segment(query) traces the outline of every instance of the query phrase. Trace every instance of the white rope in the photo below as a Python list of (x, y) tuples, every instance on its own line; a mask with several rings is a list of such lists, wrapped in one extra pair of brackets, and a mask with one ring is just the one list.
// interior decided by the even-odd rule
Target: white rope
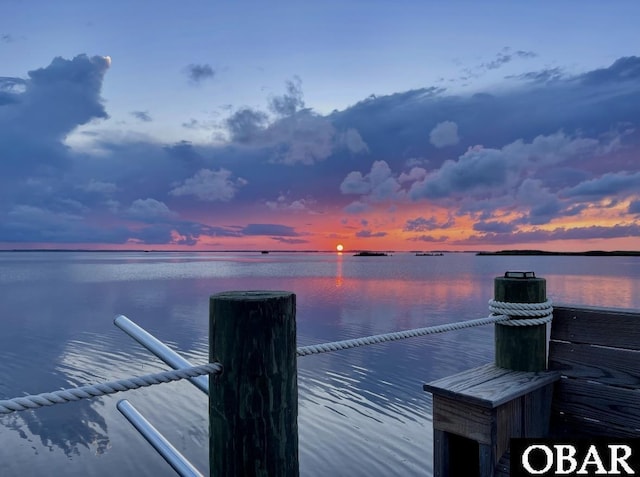
[(453, 323), (409, 330), (376, 335), (353, 339), (306, 346), (297, 348), (297, 356), (305, 356), (322, 353), (347, 349), (386, 342), (444, 332), (485, 325), (508, 320), (509, 316), (491, 316), (489, 317)]
[(551, 322), (553, 309), (551, 299), (541, 303), (516, 303), (504, 302), (493, 300), (489, 300), (489, 310), (495, 315), (514, 317), (530, 317), (525, 319), (511, 319), (499, 322), (501, 325), (510, 326), (532, 326), (544, 324)]
[(221, 373), (223, 369), (221, 363), (210, 363), (208, 364), (151, 374), (92, 385), (27, 396), (6, 400), (0, 400), (0, 415), (4, 414), (74, 401), (117, 393), (123, 391), (184, 379), (208, 374), (217, 375)]

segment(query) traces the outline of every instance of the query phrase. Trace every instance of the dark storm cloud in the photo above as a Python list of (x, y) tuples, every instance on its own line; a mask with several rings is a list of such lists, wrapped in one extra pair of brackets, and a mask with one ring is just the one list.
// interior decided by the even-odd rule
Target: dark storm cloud
[(186, 67), (186, 71), (189, 78), (193, 83), (199, 83), (207, 79), (213, 78), (216, 73), (212, 67), (208, 64), (191, 64)]
[(129, 113), (137, 119), (143, 122), (151, 122), (152, 120), (151, 116), (149, 115), (148, 111), (131, 111), (133, 112)]
[(239, 230), (242, 235), (255, 236), (270, 236), (293, 237), (301, 236), (301, 234), (295, 231), (293, 227), (277, 224), (253, 224), (249, 224)]

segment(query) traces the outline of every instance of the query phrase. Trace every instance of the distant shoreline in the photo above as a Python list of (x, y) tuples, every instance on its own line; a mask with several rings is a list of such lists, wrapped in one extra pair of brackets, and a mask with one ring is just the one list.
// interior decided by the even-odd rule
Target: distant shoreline
[(479, 252), (475, 255), (482, 256), (504, 255), (509, 256), (533, 256), (538, 255), (561, 256), (640, 256), (640, 251), (596, 251), (574, 252), (557, 252), (537, 250), (502, 250), (504, 251), (490, 252)]

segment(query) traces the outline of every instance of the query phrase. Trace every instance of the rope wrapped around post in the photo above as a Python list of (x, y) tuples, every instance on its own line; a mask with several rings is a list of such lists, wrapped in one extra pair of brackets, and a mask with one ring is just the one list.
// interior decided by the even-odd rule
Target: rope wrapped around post
[(507, 316), (508, 318), (516, 316), (521, 317), (531, 317), (527, 319), (520, 319), (514, 320), (510, 319), (499, 322), (503, 325), (512, 326), (534, 326), (548, 323), (552, 321), (552, 317), (553, 309), (551, 300), (547, 300), (541, 303), (514, 303), (498, 301), (493, 299), (489, 301), (489, 309), (493, 316)]

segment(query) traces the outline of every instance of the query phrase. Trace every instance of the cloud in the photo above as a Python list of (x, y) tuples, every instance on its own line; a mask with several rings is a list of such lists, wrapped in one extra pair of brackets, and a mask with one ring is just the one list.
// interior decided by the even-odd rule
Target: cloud
[(421, 235), (419, 236), (411, 237), (406, 240), (413, 241), (420, 241), (425, 242), (440, 243), (445, 242), (450, 238), (447, 236), (436, 237), (429, 235)]
[(217, 171), (206, 169), (201, 169), (192, 177), (185, 180), (181, 183), (175, 184), (173, 189), (170, 190), (169, 194), (175, 196), (187, 196), (192, 195), (203, 201), (221, 201), (225, 202), (231, 200), (235, 195), (239, 187), (246, 185), (247, 181), (242, 178), (231, 179), (232, 173), (228, 170), (222, 168)]
[(363, 229), (363, 230), (357, 232), (355, 235), (360, 238), (376, 238), (383, 237), (387, 235), (387, 232), (380, 231), (378, 232), (371, 232), (373, 231), (367, 229)]
[(481, 235), (473, 235), (468, 238), (454, 241), (452, 243), (460, 245), (501, 244), (534, 243), (562, 240), (574, 240), (607, 239), (613, 238), (634, 237), (640, 236), (640, 224), (620, 224), (612, 226), (599, 226), (577, 227), (571, 228), (559, 227), (552, 230), (536, 229), (529, 231), (519, 231), (508, 234), (498, 233), (489, 233)]
[(177, 214), (173, 212), (162, 202), (151, 198), (145, 199), (136, 199), (125, 212), (126, 217), (146, 222), (152, 222), (169, 219), (175, 217)]
[(487, 222), (478, 222), (473, 224), (473, 230), (481, 232), (490, 232), (498, 234), (505, 233), (512, 233), (516, 228), (514, 223), (510, 223), (497, 221), (489, 221)]
[(631, 202), (630, 202), (628, 210), (629, 215), (630, 214), (640, 214), (640, 200), (636, 200)]
[(216, 73), (212, 67), (208, 64), (191, 64), (186, 67), (186, 71), (189, 78), (193, 83), (199, 83), (207, 79), (210, 79), (214, 77)]
[(370, 151), (366, 143), (362, 138), (357, 130), (353, 128), (349, 128), (346, 132), (341, 135), (341, 141), (351, 153), (356, 154), (364, 153)]
[(79, 55), (70, 60), (57, 57), (47, 67), (34, 70), (28, 72), (28, 79), (4, 78), (0, 82), (0, 142), (2, 146), (2, 165), (4, 178), (17, 177), (36, 173), (43, 168), (63, 168), (71, 166), (67, 149), (63, 142), (67, 135), (78, 126), (85, 124), (92, 120), (108, 118), (101, 96), (102, 81), (110, 63), (107, 57)]
[(372, 209), (370, 205), (360, 201), (355, 201), (344, 207), (344, 212), (351, 214), (358, 214), (367, 212)]
[(296, 237), (301, 235), (291, 226), (276, 224), (259, 224), (253, 223), (241, 228), (240, 232), (244, 235), (251, 236), (268, 236), (291, 237)]
[(230, 133), (232, 142), (247, 143), (256, 140), (267, 125), (268, 117), (265, 113), (255, 109), (249, 108), (243, 108), (232, 114), (226, 121), (226, 126)]
[(304, 107), (302, 87), (301, 88), (302, 82), (299, 77), (295, 76), (293, 80), (288, 80), (286, 83), (286, 93), (282, 95), (272, 97), (269, 103), (269, 109), (277, 115), (280, 116), (291, 116)]
[(280, 194), (275, 201), (266, 201), (265, 204), (269, 209), (274, 210), (299, 212), (316, 213), (312, 210), (312, 206), (318, 202), (312, 199), (300, 199), (289, 201), (287, 199), (284, 195)]
[(495, 59), (489, 62), (484, 63), (480, 66), (488, 70), (492, 70), (497, 69), (510, 62), (517, 58), (523, 59), (527, 59), (536, 57), (537, 55), (535, 52), (529, 51), (518, 50), (514, 52), (511, 52), (511, 48), (505, 47), (501, 52), (497, 53)]
[(129, 113), (137, 119), (143, 122), (151, 122), (152, 120), (151, 116), (149, 115), (148, 111), (131, 111), (133, 112)]
[(305, 239), (300, 239), (281, 237), (271, 237), (272, 240), (275, 240), (281, 243), (292, 245), (302, 244), (309, 243), (309, 241)]
[(528, 169), (561, 164), (581, 154), (586, 155), (597, 153), (600, 144), (598, 140), (578, 137), (573, 138), (561, 132), (545, 136), (541, 135), (536, 137), (529, 143), (519, 139), (499, 149), (480, 146), (471, 147), (456, 160), (446, 160), (437, 170), (430, 173), (420, 180), (413, 183), (409, 192), (410, 197), (415, 200), (423, 198), (441, 198), (463, 193), (484, 193), (489, 189), (496, 193), (506, 193), (506, 188), (514, 185), (522, 173)]
[(401, 188), (399, 182), (394, 178), (390, 168), (386, 161), (373, 161), (370, 172), (363, 176), (359, 171), (353, 171), (348, 174), (342, 182), (340, 186), (340, 191), (344, 194), (352, 194), (367, 195), (370, 200), (377, 201), (383, 201), (397, 197)]
[(606, 173), (601, 177), (585, 181), (565, 191), (563, 195), (567, 197), (598, 198), (619, 194), (624, 191), (635, 191), (640, 190), (640, 171), (635, 173), (622, 172), (614, 173)]
[(414, 219), (407, 220), (403, 230), (411, 232), (417, 232), (432, 231), (432, 230), (448, 228), (452, 227), (454, 224), (453, 218), (451, 217), (445, 222), (441, 222), (434, 216), (427, 219), (422, 217), (418, 217)]
[(82, 186), (77, 187), (87, 192), (98, 193), (107, 195), (116, 192), (118, 188), (115, 183), (109, 182), (98, 181), (92, 178), (89, 182)]
[(435, 147), (440, 148), (452, 145), (458, 144), (459, 140), (458, 133), (458, 127), (456, 123), (451, 121), (445, 121), (437, 124), (430, 132), (430, 141)]

